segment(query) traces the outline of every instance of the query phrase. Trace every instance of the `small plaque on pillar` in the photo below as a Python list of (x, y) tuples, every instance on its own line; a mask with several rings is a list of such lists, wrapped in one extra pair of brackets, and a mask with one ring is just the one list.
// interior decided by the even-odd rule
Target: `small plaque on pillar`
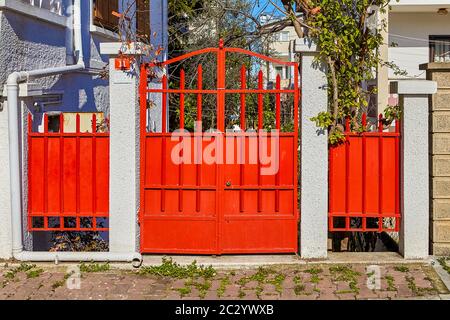
[(127, 57), (121, 57), (115, 59), (115, 69), (118, 70), (127, 71), (131, 69), (131, 59)]

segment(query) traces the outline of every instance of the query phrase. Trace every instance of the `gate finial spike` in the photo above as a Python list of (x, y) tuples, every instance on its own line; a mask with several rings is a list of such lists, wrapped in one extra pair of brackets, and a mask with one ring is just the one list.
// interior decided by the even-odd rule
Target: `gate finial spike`
[(224, 41), (225, 40), (221, 39), (219, 41), (219, 48), (222, 49), (224, 48)]

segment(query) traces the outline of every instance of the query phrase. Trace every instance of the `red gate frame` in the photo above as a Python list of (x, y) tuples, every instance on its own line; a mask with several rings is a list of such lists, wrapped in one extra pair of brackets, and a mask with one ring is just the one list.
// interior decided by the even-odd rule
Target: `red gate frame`
[[(141, 228), (141, 253), (177, 253), (200, 254), (257, 253), (290, 253), (298, 251), (298, 222), (299, 218), (298, 205), (298, 171), (298, 126), (300, 91), (298, 81), (299, 76), (298, 63), (281, 61), (239, 48), (225, 48), (222, 39), (218, 48), (208, 48), (189, 53), (160, 63), (143, 64), (141, 68), (140, 85), (140, 150), (141, 156), (140, 203), (139, 220)], [(249, 94), (258, 94), (258, 128), (263, 129), (263, 94), (276, 94), (276, 128), (280, 130), (280, 94), (292, 94), (294, 98), (294, 129), (292, 133), (279, 133), (292, 141), (292, 160), (291, 185), (280, 185), (280, 174), (276, 174), (276, 186), (265, 187), (276, 192), (276, 211), (280, 208), (280, 193), (284, 191), (292, 192), (292, 211), (290, 215), (282, 215), (278, 216), (261, 214), (262, 192), (264, 188), (261, 184), (261, 175), (258, 173), (258, 185), (249, 187), (249, 189), (258, 191), (258, 213), (244, 217), (235, 217), (241, 221), (247, 221), (249, 227), (255, 228), (260, 246), (254, 246), (241, 242), (239, 246), (224, 248), (221, 243), (224, 236), (224, 224), (225, 220), (224, 205), (224, 196), (226, 191), (223, 186), (224, 176), (224, 165), (216, 165), (216, 210), (214, 219), (217, 226), (215, 244), (209, 248), (199, 248), (198, 244), (185, 248), (182, 244), (178, 243), (170, 248), (165, 246), (162, 241), (155, 245), (148, 246), (146, 238), (152, 231), (146, 230), (145, 221), (149, 219), (145, 214), (147, 202), (146, 197), (146, 177), (147, 163), (152, 159), (147, 159), (146, 142), (149, 137), (162, 137), (161, 184), (158, 188), (161, 192), (161, 211), (164, 211), (165, 201), (165, 190), (174, 189), (179, 191), (179, 206), (182, 206), (182, 198), (183, 182), (181, 177), (177, 186), (170, 186), (165, 183), (165, 170), (166, 138), (171, 136), (167, 129), (167, 94), (180, 94), (180, 129), (184, 128), (184, 94), (194, 94), (198, 96), (197, 115), (202, 113), (202, 94), (215, 94), (217, 98), (217, 129), (221, 132), (225, 132), (225, 94), (241, 94), (241, 127), (245, 128), (245, 96)], [(277, 78), (276, 89), (263, 89), (263, 77), (261, 70), (259, 74), (259, 86), (257, 90), (246, 89), (245, 82), (245, 68), (241, 72), (242, 84), (241, 89), (226, 89), (226, 53), (237, 53), (255, 57), (265, 61), (294, 68), (294, 89), (282, 89), (279, 75)], [(195, 56), (214, 52), (217, 56), (217, 88), (213, 90), (202, 89), (202, 66), (198, 65), (198, 89), (184, 89), (184, 71), (180, 75), (181, 89), (168, 89), (166, 74), (162, 78), (162, 89), (148, 89), (148, 67), (165, 67), (169, 65)], [(162, 93), (162, 133), (148, 133), (146, 120), (147, 100), (148, 93)], [(261, 219), (268, 227), (268, 223), (278, 224), (280, 232), (277, 236), (284, 239), (277, 243), (265, 238), (270, 236), (251, 224), (256, 223), (256, 219)], [(170, 217), (161, 215), (151, 219), (163, 221), (159, 228), (155, 227), (152, 232), (158, 232), (158, 242), (161, 237), (169, 237), (168, 232), (174, 230), (167, 230), (167, 233), (159, 229), (165, 228), (164, 221), (169, 221)], [(197, 207), (199, 194), (198, 173), (197, 169)], [(242, 195), (243, 190), (241, 169), (241, 187), (236, 187)], [(200, 229), (192, 229), (193, 233), (203, 231)], [(183, 171), (183, 165), (179, 165), (179, 171)], [(205, 218), (198, 217), (194, 220), (205, 220)], [(242, 209), (242, 197), (239, 205)], [(239, 237), (239, 233), (231, 236)]]

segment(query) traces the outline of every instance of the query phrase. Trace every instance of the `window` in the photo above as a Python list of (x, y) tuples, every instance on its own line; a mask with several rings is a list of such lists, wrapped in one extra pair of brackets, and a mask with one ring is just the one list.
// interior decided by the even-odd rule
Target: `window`
[(275, 72), (277, 77), (279, 75), (281, 79), (284, 79), (283, 74), (283, 69), (285, 69), (281, 66), (277, 66), (276, 68), (275, 66)]
[(430, 36), (430, 62), (450, 62), (450, 36)]
[(291, 68), (288, 66), (285, 67), (285, 72), (286, 74), (285, 79), (291, 79)]
[(289, 37), (290, 35), (289, 31), (283, 31), (278, 34), (278, 41), (282, 42), (286, 42), (289, 41)]
[(116, 31), (118, 24), (118, 18), (112, 14), (113, 11), (118, 12), (118, 0), (94, 0), (93, 4), (94, 12), (94, 24), (109, 30)]
[(137, 0), (136, 3), (137, 8), (136, 11), (136, 29), (139, 36), (145, 39), (150, 40), (150, 0)]

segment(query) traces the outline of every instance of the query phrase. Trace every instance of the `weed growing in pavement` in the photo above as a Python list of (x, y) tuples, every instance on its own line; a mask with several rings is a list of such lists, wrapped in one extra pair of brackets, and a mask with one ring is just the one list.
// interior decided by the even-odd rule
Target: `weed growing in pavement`
[(339, 266), (333, 266), (329, 268), (333, 278), (333, 281), (341, 281), (348, 282), (350, 290), (349, 291), (351, 292), (343, 292), (341, 291), (336, 293), (359, 293), (359, 289), (357, 286), (357, 277), (361, 275), (362, 274), (350, 268), (352, 267), (341, 265), (337, 265)]
[(394, 270), (400, 272), (404, 273), (409, 272), (409, 268), (407, 266), (399, 265), (398, 266), (394, 266)]
[[(17, 274), (21, 272), (25, 272), (26, 273), (35, 268), (36, 268), (36, 265), (34, 264), (21, 263), (19, 266), (12, 268), (3, 276), (7, 279), (12, 280), (16, 277)], [(41, 274), (43, 272), (42, 270)]]
[(37, 269), (32, 269), (26, 272), (27, 277), (28, 279), (35, 278), (39, 277), (44, 271), (43, 269), (39, 268)]
[(211, 266), (206, 267), (197, 265), (196, 261), (192, 262), (190, 265), (184, 266), (179, 265), (170, 258), (162, 258), (162, 264), (157, 266), (146, 266), (141, 268), (138, 273), (142, 275), (154, 275), (162, 277), (166, 277), (179, 279), (192, 278), (200, 278), (209, 279), (213, 278), (216, 274), (216, 270)]
[(225, 277), (221, 279), (219, 287), (217, 290), (217, 295), (219, 298), (223, 296), (226, 290), (226, 286), (231, 284), (229, 277)]
[(417, 296), (422, 296), (427, 293), (432, 293), (436, 292), (436, 289), (432, 288), (423, 288), (417, 287), (416, 283), (415, 282), (415, 278), (411, 276), (408, 276), (404, 279), (406, 279), (408, 286), (409, 289)]
[(395, 286), (395, 282), (394, 277), (390, 275), (386, 275), (385, 278), (387, 282), (387, 291), (397, 291), (396, 287)]
[(106, 272), (110, 270), (110, 264), (108, 263), (101, 264), (97, 263), (91, 263), (87, 264), (83, 262), (83, 263), (80, 264), (79, 268), (81, 272), (90, 273)]

